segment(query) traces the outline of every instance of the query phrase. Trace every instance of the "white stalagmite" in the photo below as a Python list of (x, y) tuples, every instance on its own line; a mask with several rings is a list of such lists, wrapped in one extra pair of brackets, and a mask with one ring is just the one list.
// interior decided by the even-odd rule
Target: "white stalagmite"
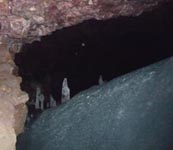
[(50, 99), (50, 108), (56, 107), (56, 102), (52, 96), (51, 94)]
[(104, 83), (102, 75), (99, 76), (98, 84), (101, 85)]
[(61, 98), (61, 102), (63, 103), (69, 100), (70, 100), (70, 90), (68, 86), (67, 78), (64, 78), (62, 85), (62, 89)]
[(36, 98), (35, 105), (35, 109), (39, 109), (44, 110), (44, 95), (41, 93), (41, 89), (39, 85), (36, 87)]
[(39, 95), (40, 89), (37, 85), (36, 90), (36, 96), (35, 105), (35, 109), (40, 109), (39, 100)]
[(40, 106), (41, 110), (44, 110), (44, 97), (41, 93), (40, 98)]

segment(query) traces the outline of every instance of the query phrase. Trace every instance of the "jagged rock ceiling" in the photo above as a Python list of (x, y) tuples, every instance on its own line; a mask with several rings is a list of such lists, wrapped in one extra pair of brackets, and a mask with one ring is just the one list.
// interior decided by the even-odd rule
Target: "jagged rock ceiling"
[(101, 20), (119, 16), (129, 16), (131, 15), (136, 16), (140, 14), (144, 11), (151, 9), (155, 6), (157, 6), (163, 2), (167, 2), (171, 0), (0, 0), (0, 38), (1, 44), (4, 40), (8, 42), (10, 38), (13, 41), (21, 43), (22, 42), (31, 42), (35, 40), (39, 40), (39, 37), (42, 36), (47, 35), (54, 31), (58, 29), (76, 24), (85, 20), (93, 18)]

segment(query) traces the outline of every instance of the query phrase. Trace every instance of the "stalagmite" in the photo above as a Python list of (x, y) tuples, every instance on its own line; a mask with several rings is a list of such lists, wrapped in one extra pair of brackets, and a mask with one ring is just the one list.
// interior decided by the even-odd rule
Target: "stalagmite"
[(35, 105), (35, 109), (40, 109), (39, 96), (39, 87), (36, 87), (36, 96)]
[(50, 108), (52, 108), (56, 107), (56, 102), (52, 96), (51, 94), (50, 99)]
[(35, 105), (35, 109), (39, 109), (44, 110), (44, 96), (41, 91), (41, 87), (38, 85), (36, 88), (36, 98)]
[(98, 84), (101, 85), (104, 83), (102, 75), (99, 76)]
[(43, 112), (44, 109), (44, 96), (42, 94), (40, 97), (40, 107)]
[(62, 85), (62, 91), (61, 95), (62, 93), (61, 100), (62, 104), (63, 103), (69, 100), (70, 98), (70, 88), (68, 87), (68, 83), (67, 78), (64, 78)]

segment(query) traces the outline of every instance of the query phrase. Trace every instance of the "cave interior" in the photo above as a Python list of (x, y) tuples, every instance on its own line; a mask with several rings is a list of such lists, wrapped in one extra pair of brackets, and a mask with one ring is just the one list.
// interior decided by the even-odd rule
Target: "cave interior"
[(150, 12), (146, 12), (139, 16), (135, 17), (122, 17), (101, 21), (94, 20), (89, 20), (74, 26), (55, 31), (50, 35), (41, 38), (41, 41), (37, 41), (31, 44), (24, 44), (20, 53), (15, 55), (15, 62), (19, 69), (19, 74), (22, 78), (21, 88), (29, 94), (30, 98), (29, 102), (28, 102), (29, 114), (36, 116), (42, 112), (42, 110), (36, 110), (33, 104), (29, 103), (33, 99), (35, 91), (32, 84), (40, 84), (45, 99), (49, 100), (51, 95), (55, 100), (57, 105), (61, 105), (61, 92), (63, 79), (67, 77), (71, 97), (80, 92), (90, 87), (98, 84), (99, 77), (101, 76), (105, 82), (122, 75), (137, 69), (148, 65), (158, 61), (172, 56), (173, 42), (172, 43), (173, 27), (173, 6), (166, 4)]

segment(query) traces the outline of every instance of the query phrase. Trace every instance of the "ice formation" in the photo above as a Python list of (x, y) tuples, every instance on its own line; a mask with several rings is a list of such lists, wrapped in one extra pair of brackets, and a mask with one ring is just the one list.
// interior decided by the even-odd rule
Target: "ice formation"
[(64, 78), (62, 85), (62, 93), (61, 102), (63, 103), (69, 100), (70, 98), (70, 87), (69, 89), (67, 78)]
[(38, 85), (36, 88), (36, 96), (35, 105), (35, 109), (39, 109), (44, 110), (44, 96), (41, 91), (41, 87)]
[(55, 99), (51, 96), (53, 95), (50, 95), (50, 102), (49, 106), (50, 104), (50, 108), (53, 108), (57, 106), (56, 103)]
[(104, 83), (102, 75), (99, 76), (98, 84), (101, 85)]
[(173, 108), (172, 110), (173, 102), (173, 58), (171, 58), (166, 60), (125, 75), (109, 82), (101, 86), (95, 86), (76, 95), (67, 103), (49, 111), (45, 111), (26, 133), (20, 139), (17, 150), (151, 150), (173, 150)]

